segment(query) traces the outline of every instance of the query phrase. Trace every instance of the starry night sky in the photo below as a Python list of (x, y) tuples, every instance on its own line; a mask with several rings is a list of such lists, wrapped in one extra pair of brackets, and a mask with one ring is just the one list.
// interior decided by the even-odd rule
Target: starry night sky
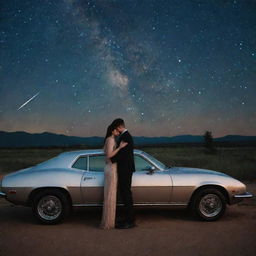
[[(0, 57), (0, 129), (5, 131), (50, 132), (79, 136), (104, 136), (106, 127), (117, 116), (125, 119), (128, 128), (135, 136), (171, 136), (185, 134), (201, 135), (207, 130), (212, 131), (214, 138), (229, 134), (256, 135), (256, 1), (250, 0), (95, 0), (88, 1), (77, 0), (0, 0)], [(33, 95), (33, 99), (22, 107)]]

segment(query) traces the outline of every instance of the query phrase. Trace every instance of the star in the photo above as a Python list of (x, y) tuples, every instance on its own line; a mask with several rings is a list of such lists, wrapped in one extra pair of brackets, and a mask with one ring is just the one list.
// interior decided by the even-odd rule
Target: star
[[(44, 5), (39, 1), (15, 1), (15, 8), (12, 1), (4, 1), (3, 9), (5, 13), (2, 23), (0, 44), (3, 48), (0, 65), (1, 81), (0, 107), (1, 111), (1, 130), (27, 130), (37, 132), (41, 129), (61, 133), (67, 129), (70, 135), (74, 134), (83, 136), (102, 135), (105, 131), (108, 121), (121, 116), (133, 130), (135, 135), (156, 136), (154, 135), (201, 134), (203, 130), (212, 129), (216, 137), (232, 133), (237, 134), (255, 135), (256, 120), (249, 121), (255, 112), (255, 48), (256, 14), (250, 3), (246, 1), (242, 4), (238, 1), (223, 3), (218, 1), (212, 5), (211, 1), (185, 1), (178, 5), (174, 1), (163, 0), (160, 5), (158, 0), (137, 1), (96, 1), (44, 1)], [(19, 106), (12, 104), (25, 102), (37, 91), (40, 86), (40, 98), (24, 107), (23, 111), (15, 111)], [(217, 116), (226, 122), (218, 121)]]

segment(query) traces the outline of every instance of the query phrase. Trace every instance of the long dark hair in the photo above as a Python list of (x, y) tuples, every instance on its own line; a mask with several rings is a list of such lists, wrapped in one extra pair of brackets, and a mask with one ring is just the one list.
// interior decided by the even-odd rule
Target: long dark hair
[(113, 125), (112, 124), (108, 126), (105, 138), (104, 139), (104, 144), (106, 140), (106, 139), (112, 135), (112, 131), (115, 129)]
[(111, 125), (115, 126), (113, 127), (116, 128), (120, 126), (124, 126), (125, 128), (125, 123), (123, 119), (119, 118), (118, 118), (114, 120)]

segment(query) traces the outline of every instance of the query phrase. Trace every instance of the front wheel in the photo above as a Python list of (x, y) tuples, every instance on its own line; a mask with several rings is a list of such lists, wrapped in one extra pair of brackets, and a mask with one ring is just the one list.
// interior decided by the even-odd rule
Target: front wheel
[(56, 224), (60, 222), (66, 217), (67, 217), (70, 212), (71, 208), (70, 203), (66, 195), (62, 192), (58, 190), (54, 189), (47, 189), (45, 190), (40, 192), (36, 194), (33, 200), (33, 207), (32, 207), (34, 215), (41, 223), (46, 224)]
[(191, 205), (191, 209), (194, 215), (202, 220), (209, 221), (214, 221), (218, 219), (224, 214), (226, 207), (226, 203), (225, 196), (218, 189), (210, 188), (206, 189), (199, 190), (192, 199)]

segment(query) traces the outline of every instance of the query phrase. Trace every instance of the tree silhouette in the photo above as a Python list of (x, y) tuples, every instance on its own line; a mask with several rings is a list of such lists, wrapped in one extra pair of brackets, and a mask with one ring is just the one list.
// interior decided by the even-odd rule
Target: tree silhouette
[(213, 143), (213, 139), (212, 132), (210, 131), (206, 131), (204, 135), (204, 144), (206, 149), (209, 153), (213, 153), (217, 150), (214, 147)]

